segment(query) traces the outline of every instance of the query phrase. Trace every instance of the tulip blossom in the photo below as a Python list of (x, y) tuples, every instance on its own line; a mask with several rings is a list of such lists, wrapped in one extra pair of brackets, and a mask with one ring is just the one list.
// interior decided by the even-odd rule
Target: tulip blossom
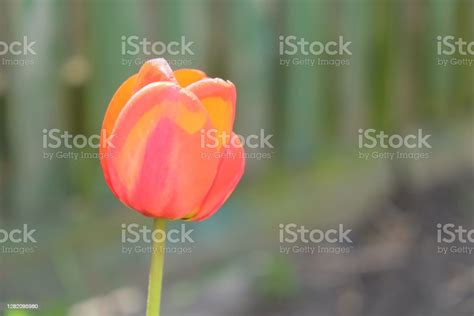
[[(165, 231), (166, 219), (180, 219), (200, 221), (208, 218), (218, 210), (236, 187), (243, 173), (245, 164), (243, 146), (233, 132), (235, 112), (236, 88), (231, 82), (216, 78), (208, 78), (204, 72), (194, 69), (181, 69), (173, 72), (164, 59), (154, 59), (145, 63), (138, 72), (123, 82), (112, 98), (105, 114), (101, 134), (100, 159), (105, 180), (113, 193), (124, 204), (146, 216), (153, 217), (155, 230)], [(147, 306), (147, 316), (157, 316), (160, 312), (161, 290), (164, 259), (164, 241), (154, 240), (150, 271)], [(203, 136), (211, 131), (223, 135), (229, 135), (210, 145)]]
[[(204, 72), (194, 69), (182, 69), (173, 71), (164, 59), (154, 59), (145, 63), (138, 72), (127, 79), (114, 94), (106, 111), (102, 127), (100, 153), (102, 170), (106, 181), (114, 195), (127, 206), (149, 217), (171, 219), (182, 219), (200, 221), (208, 218), (218, 210), (236, 187), (243, 173), (245, 164), (243, 147), (240, 142), (222, 140), (217, 146), (207, 146), (202, 136), (206, 131), (213, 130), (235, 136), (232, 132), (235, 114), (236, 90), (232, 83), (218, 78), (208, 78)], [(106, 140), (104, 134), (111, 138)]]

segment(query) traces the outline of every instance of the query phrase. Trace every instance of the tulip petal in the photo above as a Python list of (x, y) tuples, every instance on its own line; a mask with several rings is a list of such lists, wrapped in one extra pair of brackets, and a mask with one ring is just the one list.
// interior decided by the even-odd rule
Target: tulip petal
[(101, 163), (103, 169), (104, 177), (108, 182), (109, 176), (108, 169), (106, 163), (106, 156), (107, 138), (111, 136), (113, 128), (118, 117), (122, 109), (134, 93), (137, 79), (137, 73), (128, 78), (117, 90), (112, 98), (105, 114), (102, 126), (100, 146), (99, 150)]
[(147, 61), (143, 64), (138, 73), (137, 83), (135, 91), (137, 91), (149, 84), (154, 82), (158, 82), (165, 81), (176, 83), (176, 79), (174, 77), (173, 72), (166, 60), (162, 58), (158, 58)]
[(177, 81), (181, 87), (186, 87), (193, 83), (203, 79), (207, 77), (206, 73), (200, 70), (194, 69), (181, 69), (174, 71), (174, 76)]
[(191, 220), (201, 221), (206, 219), (213, 215), (225, 202), (231, 194), (237, 185), (243, 174), (245, 166), (244, 151), (239, 139), (234, 133), (232, 136), (235, 141), (230, 142), (227, 148), (223, 148), (223, 152), (217, 174), (215, 179), (201, 206), (197, 212), (187, 218)]
[(200, 100), (202, 104), (207, 110), (213, 126), (217, 133), (220, 142), (218, 147), (227, 143), (230, 139), (232, 131), (235, 114), (236, 92), (235, 86), (229, 81), (225, 81), (218, 78), (212, 79), (208, 78), (194, 83), (187, 87), (187, 89), (196, 95)]
[[(110, 182), (122, 202), (145, 215), (173, 219), (181, 218), (198, 208), (213, 183), (219, 164), (217, 149), (201, 148), (199, 130), (211, 128), (211, 123), (206, 110), (193, 94), (172, 83), (167, 82), (151, 83), (138, 91), (129, 101), (120, 114), (113, 131), (113, 148), (109, 148), (109, 160)], [(203, 155), (211, 158), (203, 160)]]

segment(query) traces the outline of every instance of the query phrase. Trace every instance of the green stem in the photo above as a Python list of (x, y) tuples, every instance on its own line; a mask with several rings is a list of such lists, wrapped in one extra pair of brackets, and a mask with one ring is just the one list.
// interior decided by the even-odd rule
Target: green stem
[[(162, 238), (164, 241), (158, 241), (153, 240), (151, 263), (150, 268), (149, 281), (148, 294), (147, 307), (147, 311), (146, 316), (160, 316), (161, 291), (162, 285), (163, 271), (165, 248), (165, 242), (166, 238)], [(161, 230), (165, 235), (166, 229), (166, 219), (155, 218), (154, 221), (154, 231)]]

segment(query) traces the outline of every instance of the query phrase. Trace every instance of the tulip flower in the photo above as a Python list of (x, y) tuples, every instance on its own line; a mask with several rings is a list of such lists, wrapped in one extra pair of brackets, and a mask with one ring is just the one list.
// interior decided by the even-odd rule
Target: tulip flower
[[(105, 114), (102, 127), (100, 153), (101, 164), (105, 180), (113, 193), (122, 203), (146, 216), (155, 218), (155, 228), (164, 230), (164, 219), (179, 219), (201, 221), (210, 217), (222, 206), (237, 185), (243, 173), (245, 164), (243, 146), (239, 141), (230, 141), (231, 137), (221, 139), (216, 146), (209, 146), (204, 137), (210, 129), (219, 133), (236, 136), (232, 133), (235, 114), (236, 88), (231, 82), (216, 78), (208, 78), (204, 72), (194, 69), (182, 69), (173, 71), (164, 59), (154, 59), (145, 63), (138, 72), (127, 79), (118, 89), (112, 98)], [(163, 257), (152, 255), (148, 309), (147, 315), (158, 315), (161, 284)], [(159, 286), (154, 283), (154, 278), (158, 279)]]

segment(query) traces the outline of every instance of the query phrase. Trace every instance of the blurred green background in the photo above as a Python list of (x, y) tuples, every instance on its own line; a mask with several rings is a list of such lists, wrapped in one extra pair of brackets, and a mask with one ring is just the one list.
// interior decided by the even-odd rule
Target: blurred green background
[[(151, 226), (151, 220), (123, 207), (107, 188), (97, 159), (44, 159), (45, 152), (96, 152), (96, 148), (57, 149), (43, 148), (43, 129), (57, 129), (87, 136), (98, 134), (108, 102), (119, 84), (140, 68), (138, 64), (124, 65), (124, 61), (165, 57), (173, 68), (198, 68), (213, 76), (233, 81), (238, 90), (235, 132), (244, 135), (259, 134), (263, 128), (275, 148), (245, 149), (251, 153), (268, 153), (270, 159), (249, 158), (243, 180), (223, 208), (206, 222), (185, 224), (195, 231), (191, 254), (169, 254), (166, 259), (162, 315), (184, 316), (350, 315), (379, 316), (472, 315), (474, 308), (474, 272), (472, 255), (437, 255), (436, 223), (456, 223), (473, 228), (473, 140), (474, 66), (438, 66), (437, 36), (453, 35), (474, 42), (474, 2), (441, 0), (417, 1), (279, 1), (216, 0), (161, 1), (16, 1), (0, 0), (0, 41), (22, 41), (24, 36), (34, 43), (35, 55), (19, 56), (3, 55), (0, 70), (0, 228), (14, 228), (26, 224), (37, 230), (33, 254), (0, 254), (0, 313), (10, 316), (37, 315), (144, 316), (149, 255), (122, 253), (121, 225), (135, 223)], [(280, 254), (279, 225), (288, 223), (323, 229), (341, 224), (353, 230), (354, 246), (349, 254)], [(429, 159), (359, 159), (358, 130), (369, 128), (402, 134), (413, 133), (420, 129), (431, 135)], [(279, 41), (281, 35), (302, 37), (310, 41), (330, 41), (342, 36), (351, 43), (350, 66), (280, 66)], [(166, 43), (187, 38), (194, 54), (130, 55), (122, 53), (122, 36), (136, 36)], [(6, 303), (37, 303), (41, 307), (35, 311), (15, 311), (5, 308)], [(23, 66), (5, 64), (4, 58), (29, 60), (32, 64)], [(170, 223), (171, 228), (179, 228), (182, 222)]]

